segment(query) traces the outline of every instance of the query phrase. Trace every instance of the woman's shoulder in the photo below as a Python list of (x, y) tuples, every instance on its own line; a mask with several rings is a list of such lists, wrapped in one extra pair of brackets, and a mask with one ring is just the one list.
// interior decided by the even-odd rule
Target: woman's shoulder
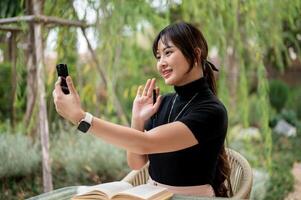
[(196, 111), (202, 112), (207, 111), (209, 113), (216, 115), (227, 115), (227, 110), (224, 104), (218, 98), (214, 96), (213, 98), (209, 98), (205, 100), (198, 102), (194, 108), (195, 111), (198, 112)]

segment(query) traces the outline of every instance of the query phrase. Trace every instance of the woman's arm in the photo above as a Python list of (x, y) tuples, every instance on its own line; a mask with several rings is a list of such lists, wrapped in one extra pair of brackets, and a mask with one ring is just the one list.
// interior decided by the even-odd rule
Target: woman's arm
[[(99, 118), (93, 117), (92, 125), (89, 132), (101, 138), (110, 143), (134, 153), (143, 155), (147, 154), (169, 152), (184, 149), (193, 146), (198, 142), (188, 127), (181, 122), (175, 122), (157, 127), (145, 133), (142, 131), (108, 122)], [(67, 76), (67, 84), (71, 94), (65, 95), (61, 90), (60, 85), (60, 81), (57, 81), (53, 95), (56, 109), (59, 114), (68, 120), (76, 124), (83, 118), (84, 112), (80, 105), (80, 101), (79, 96), (73, 85), (71, 77)]]
[[(148, 157), (147, 155), (139, 154), (134, 153), (127, 150), (127, 160), (128, 166), (132, 169), (137, 170), (142, 168), (148, 161)], [(142, 131), (144, 130), (144, 124), (143, 122), (139, 122), (139, 120), (132, 119), (131, 128), (133, 128), (137, 130)]]
[(196, 139), (187, 126), (181, 122), (175, 122), (159, 126), (149, 131), (144, 133), (135, 129), (119, 125), (102, 120), (97, 118), (93, 118), (92, 126), (89, 132), (96, 136), (101, 138), (110, 143), (134, 153), (139, 154), (144, 154), (161, 153), (175, 151), (187, 148), (195, 145), (198, 143)]

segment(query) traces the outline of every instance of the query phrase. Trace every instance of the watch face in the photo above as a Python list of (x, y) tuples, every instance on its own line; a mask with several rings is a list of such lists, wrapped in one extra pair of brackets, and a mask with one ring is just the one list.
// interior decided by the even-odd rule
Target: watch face
[(87, 122), (85, 121), (81, 121), (78, 127), (78, 131), (79, 130), (83, 132), (87, 132), (89, 129), (91, 125)]

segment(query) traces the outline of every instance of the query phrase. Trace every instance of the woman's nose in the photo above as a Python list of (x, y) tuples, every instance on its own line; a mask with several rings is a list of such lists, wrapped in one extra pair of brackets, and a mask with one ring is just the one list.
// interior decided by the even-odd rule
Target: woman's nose
[(161, 57), (158, 62), (158, 66), (162, 68), (162, 67), (166, 67), (167, 65), (167, 63), (164, 57)]

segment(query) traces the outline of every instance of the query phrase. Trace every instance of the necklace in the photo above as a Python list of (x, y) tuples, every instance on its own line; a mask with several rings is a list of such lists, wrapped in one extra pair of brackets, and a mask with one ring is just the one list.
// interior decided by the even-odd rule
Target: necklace
[[(177, 119), (184, 110), (193, 100), (198, 94), (197, 92), (184, 106), (178, 114), (173, 121), (176, 121)], [(178, 95), (177, 93), (173, 101), (171, 109), (169, 113), (168, 120), (168, 124), (170, 121), (170, 119), (172, 111), (174, 107), (175, 102), (178, 96)]]

